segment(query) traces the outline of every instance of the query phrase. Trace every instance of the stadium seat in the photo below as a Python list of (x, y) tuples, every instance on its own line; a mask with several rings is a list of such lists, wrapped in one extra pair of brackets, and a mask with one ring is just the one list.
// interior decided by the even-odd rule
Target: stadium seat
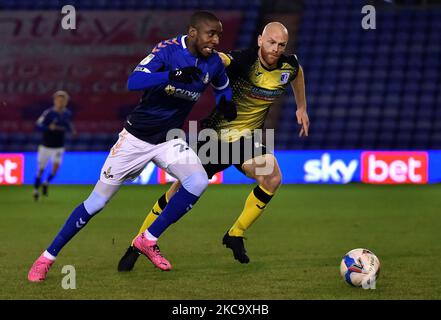
[[(440, 11), (423, 8), (419, 10), (377, 10), (377, 32), (364, 31), (360, 26), (360, 1), (332, 1), (310, 0), (304, 2), (304, 9), (298, 31), (294, 36), (299, 60), (305, 71), (307, 98), (311, 123), (311, 135), (309, 139), (298, 139), (293, 132), (297, 132), (292, 94), (285, 96), (282, 101), (276, 138), (277, 147), (284, 149), (299, 149), (335, 147), (353, 148), (393, 148), (397, 142), (401, 148), (426, 148), (441, 147), (441, 132), (435, 131), (441, 128), (441, 90), (439, 90), (441, 61), (441, 43), (438, 38), (441, 27)], [(169, 1), (157, 0), (73, 0), (68, 2), (79, 9), (92, 10), (134, 10), (138, 9), (191, 10), (203, 6), (208, 9), (219, 10), (245, 10), (235, 45), (239, 49), (254, 44), (256, 29), (261, 19), (260, 8), (264, 0), (227, 0), (219, 2), (212, 0)], [(76, 150), (107, 150), (115, 141), (115, 135), (106, 133), (95, 135), (83, 132), (75, 139), (68, 140), (68, 146)], [(49, 10), (58, 9), (64, 1), (56, 0), (2, 0), (0, 6), (3, 10)], [(12, 151), (20, 145), (27, 150), (38, 144), (40, 134), (0, 133), (0, 147), (2, 151)], [(46, 106), (29, 106), (21, 110), (20, 117), (35, 120)], [(128, 111), (122, 106), (119, 112), (115, 112), (115, 120), (123, 120)]]
[[(344, 135), (351, 134), (351, 138), (343, 139), (345, 148), (358, 148), (393, 147), (397, 139), (401, 147), (420, 148), (425, 144), (427, 148), (439, 142), (435, 139), (431, 142), (429, 128), (436, 127), (435, 121), (441, 121), (441, 111), (437, 112), (439, 75), (441, 45), (437, 38), (441, 25), (439, 11), (420, 10), (413, 12), (405, 11), (377, 11), (377, 24), (381, 26), (382, 32), (367, 32), (359, 27), (359, 20), (348, 14), (359, 9), (357, 3), (350, 4), (337, 1), (333, 4), (307, 0), (301, 26), (297, 53), (304, 69), (307, 82), (307, 96), (310, 109), (314, 109), (316, 118), (311, 123), (311, 133), (314, 133), (314, 126), (327, 119), (330, 123), (326, 130)], [(314, 139), (315, 146), (322, 140), (321, 147), (338, 145), (339, 141), (335, 135), (325, 135), (324, 140)], [(416, 134), (414, 139), (407, 138), (408, 130)], [(327, 18), (332, 13), (333, 19), (332, 27)], [(341, 35), (337, 38), (330, 32), (337, 32)], [(289, 130), (286, 124), (280, 130)], [(346, 128), (342, 130), (342, 123), (347, 123)], [(396, 129), (396, 135), (389, 134)], [(338, 112), (338, 121), (334, 116)], [(307, 145), (304, 141), (299, 144)]]

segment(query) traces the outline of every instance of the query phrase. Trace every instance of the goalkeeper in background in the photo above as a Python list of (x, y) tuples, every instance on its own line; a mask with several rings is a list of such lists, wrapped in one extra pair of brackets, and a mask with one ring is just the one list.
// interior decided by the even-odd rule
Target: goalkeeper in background
[[(280, 170), (274, 155), (267, 151), (264, 145), (246, 134), (262, 127), (269, 109), (275, 100), (284, 94), (290, 84), (295, 94), (295, 100), (297, 107), (296, 115), (298, 124), (301, 125), (299, 136), (308, 136), (309, 122), (305, 94), (304, 74), (296, 56), (284, 54), (288, 40), (288, 30), (281, 23), (273, 22), (266, 25), (262, 33), (258, 38), (258, 47), (251, 48), (243, 51), (234, 51), (227, 55), (220, 53), (228, 74), (233, 92), (233, 101), (237, 107), (237, 118), (229, 123), (217, 110), (205, 121), (205, 126), (217, 131), (221, 144), (228, 144), (229, 152), (240, 149), (240, 163), (233, 163), (230, 158), (230, 163), (202, 163), (210, 179), (215, 174), (233, 165), (247, 176), (254, 179), (258, 184), (251, 192), (245, 202), (244, 208), (238, 218), (223, 237), (223, 244), (232, 250), (235, 259), (242, 263), (248, 263), (249, 259), (243, 243), (244, 233), (262, 213), (280, 185), (282, 179)], [(141, 233), (152, 224), (165, 207), (172, 196), (180, 186), (180, 182), (175, 182), (168, 191), (159, 198), (146, 218), (139, 232)], [(131, 245), (120, 261), (118, 267), (118, 271), (131, 271), (140, 253)], [(265, 175), (258, 175), (259, 167), (272, 167), (272, 172)], [(252, 145), (252, 155), (247, 155), (245, 151), (246, 147)], [(222, 135), (220, 130), (227, 130), (231, 133)], [(221, 146), (218, 150), (224, 150)]]

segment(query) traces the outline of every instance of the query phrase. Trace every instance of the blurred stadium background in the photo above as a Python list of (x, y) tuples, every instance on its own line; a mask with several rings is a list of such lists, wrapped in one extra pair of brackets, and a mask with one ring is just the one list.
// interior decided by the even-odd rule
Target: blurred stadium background
[[(78, 11), (79, 19), (76, 31), (62, 31), (60, 25), (60, 8), (66, 1), (15, 1), (1, 0), (0, 27), (3, 46), (1, 51), (0, 72), (0, 152), (35, 152), (40, 136), (34, 131), (34, 123), (43, 110), (51, 105), (51, 94), (58, 89), (68, 90), (72, 97), (70, 105), (79, 135), (74, 139), (68, 139), (67, 151), (106, 151), (112, 146), (128, 112), (136, 105), (140, 94), (126, 91), (126, 80), (133, 67), (157, 42), (185, 31), (187, 16), (193, 11), (202, 8), (216, 12), (224, 22), (225, 33), (219, 50), (229, 50), (254, 45), (256, 37), (266, 22), (274, 20), (284, 22), (290, 31), (290, 51), (297, 54), (305, 71), (311, 128), (309, 139), (298, 139), (293, 96), (291, 91), (271, 109), (266, 126), (276, 129), (276, 150), (324, 150), (329, 149), (366, 150), (432, 150), (441, 148), (440, 34), (441, 26), (440, 1), (322, 1), (318, 0), (300, 1), (228, 0), (219, 2), (207, 0), (179, 1), (129, 0), (91, 1), (85, 0), (69, 1)], [(377, 10), (376, 30), (361, 29), (361, 7), (365, 4), (373, 4)], [(212, 110), (211, 93), (206, 93), (188, 119), (201, 119)]]
[[(298, 139), (292, 90), (271, 109), (266, 126), (276, 129), (275, 150), (433, 150), (441, 148), (441, 61), (441, 16), (440, 1), (429, 0), (389, 1), (332, 1), (232, 0), (219, 1), (209, 0), (173, 1), (151, 0), (54, 1), (1, 0), (0, 5), (0, 34), (3, 44), (0, 54), (0, 152), (16, 153), (27, 152), (23, 183), (31, 183), (26, 178), (35, 171), (33, 155), (41, 138), (34, 128), (35, 120), (51, 103), (51, 94), (58, 89), (68, 90), (72, 97), (70, 105), (79, 135), (74, 139), (68, 138), (67, 151), (107, 151), (115, 141), (126, 115), (137, 104), (139, 93), (126, 91), (127, 76), (157, 42), (185, 31), (187, 18), (193, 10), (204, 9), (215, 11), (223, 21), (225, 30), (220, 49), (224, 51), (251, 46), (265, 23), (274, 20), (284, 22), (290, 32), (289, 52), (295, 52), (304, 68), (311, 126), (310, 138)], [(65, 31), (60, 28), (60, 8), (65, 4), (74, 4), (78, 15), (77, 31)], [(376, 5), (376, 30), (361, 29), (361, 7), (366, 4)], [(188, 119), (199, 120), (212, 111), (211, 92), (206, 92)], [(298, 162), (299, 172), (285, 182), (305, 182), (301, 175), (305, 162)], [(353, 154), (331, 154), (331, 158), (349, 162)], [(433, 182), (441, 180), (441, 172), (431, 172), (426, 180)], [(434, 164), (440, 163), (440, 154), (424, 154)], [(306, 159), (321, 159), (321, 153), (303, 153)], [(77, 183), (82, 181), (63, 180), (61, 174), (54, 182)], [(233, 184), (247, 181), (238, 176), (230, 179)], [(360, 181), (362, 173), (357, 167), (356, 177), (350, 181)], [(71, 159), (67, 154), (64, 169), (66, 173)], [(330, 180), (316, 179), (315, 182), (342, 182)], [(356, 154), (359, 163), (363, 162), (361, 155)], [(94, 177), (82, 182), (92, 183)], [(102, 156), (95, 159), (97, 163), (103, 160)], [(75, 157), (71, 163), (78, 163)]]

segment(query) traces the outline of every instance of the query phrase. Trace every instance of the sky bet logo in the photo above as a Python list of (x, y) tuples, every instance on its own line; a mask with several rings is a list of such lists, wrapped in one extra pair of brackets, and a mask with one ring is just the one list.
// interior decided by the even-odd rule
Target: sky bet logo
[(428, 180), (428, 156), (427, 152), (362, 152), (362, 181), (366, 183), (383, 184), (425, 184)]
[(359, 161), (355, 159), (350, 160), (349, 163), (345, 163), (343, 160), (339, 159), (331, 160), (331, 157), (329, 153), (323, 153), (320, 159), (314, 159), (306, 161), (304, 165), (304, 172), (306, 173), (304, 177), (305, 182), (312, 183), (347, 183), (351, 182), (354, 176), (356, 170), (358, 166)]
[(19, 154), (0, 154), (0, 185), (17, 185), (23, 183), (23, 174), (24, 162), (23, 155)]

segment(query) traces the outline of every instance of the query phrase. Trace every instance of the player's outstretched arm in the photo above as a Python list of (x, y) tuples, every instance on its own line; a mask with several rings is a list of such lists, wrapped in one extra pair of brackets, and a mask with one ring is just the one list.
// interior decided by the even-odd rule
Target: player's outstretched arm
[(307, 112), (307, 105), (306, 101), (305, 88), (304, 73), (302, 68), (300, 65), (299, 71), (295, 79), (291, 83), (292, 88), (294, 93), (297, 107), (296, 115), (298, 124), (302, 126), (301, 127), (299, 134), (300, 137), (304, 136), (308, 136), (309, 132), (309, 118)]
[(193, 66), (185, 67), (184, 68), (170, 71), (160, 72), (151, 72), (145, 67), (138, 66), (131, 75), (128, 80), (128, 89), (132, 91), (148, 89), (160, 85), (165, 84), (171, 81), (189, 84), (200, 79), (202, 72), (199, 68)]
[(163, 84), (167, 83), (168, 79), (168, 72), (159, 72), (151, 73), (143, 71), (139, 71), (135, 70), (131, 75), (128, 80), (127, 86), (130, 91), (144, 90)]

